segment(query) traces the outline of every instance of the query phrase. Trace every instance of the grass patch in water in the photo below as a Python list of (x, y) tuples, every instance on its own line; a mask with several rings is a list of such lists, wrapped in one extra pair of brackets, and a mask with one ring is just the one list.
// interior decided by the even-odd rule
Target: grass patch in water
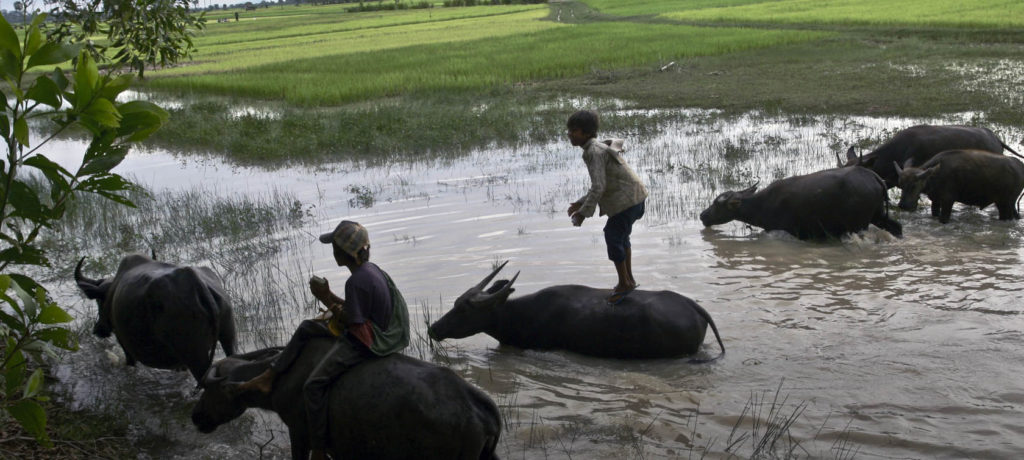
[[(197, 149), (206, 149), (222, 153), (232, 163), (276, 167), (302, 164), (313, 165), (331, 161), (352, 161), (379, 164), (390, 161), (421, 158), (456, 157), (476, 148), (541, 143), (564, 136), (566, 118), (576, 109), (580, 101), (563, 98), (539, 98), (514, 90), (507, 93), (481, 97), (463, 94), (452, 94), (419, 98), (399, 98), (369, 105), (358, 104), (334, 108), (308, 109), (280, 106), (274, 118), (250, 114), (234, 115), (235, 100), (199, 100), (171, 110), (171, 122), (151, 137), (148, 145), (161, 147), (177, 152), (191, 152)], [(658, 113), (615, 113), (613, 101), (592, 101), (602, 113), (603, 122), (610, 126), (620, 126), (637, 135), (655, 133), (669, 116)]]
[(56, 223), (42, 238), (41, 246), (54, 256), (54, 266), (70, 267), (82, 256), (88, 256), (87, 268), (104, 272), (113, 271), (122, 256), (132, 252), (147, 254), (154, 250), (160, 260), (189, 261), (220, 258), (230, 260), (226, 254), (234, 252), (265, 256), (278, 253), (281, 235), (299, 227), (309, 218), (310, 208), (287, 193), (277, 192), (255, 198), (237, 194), (221, 196), (215, 190), (196, 188), (191, 190), (159, 193), (138, 188), (127, 196), (138, 206), (134, 208), (123, 206), (93, 194), (80, 194), (69, 205), (64, 219)]

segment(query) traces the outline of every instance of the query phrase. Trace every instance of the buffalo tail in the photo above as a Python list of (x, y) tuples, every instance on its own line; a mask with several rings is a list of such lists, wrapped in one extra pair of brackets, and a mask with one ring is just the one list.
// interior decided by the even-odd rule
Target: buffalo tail
[(692, 359), (688, 362), (695, 364), (711, 363), (725, 355), (725, 348), (716, 325), (708, 312), (704, 308), (699, 305), (695, 304), (695, 309), (710, 326), (714, 333), (717, 341), (721, 349), (721, 354), (709, 359)]

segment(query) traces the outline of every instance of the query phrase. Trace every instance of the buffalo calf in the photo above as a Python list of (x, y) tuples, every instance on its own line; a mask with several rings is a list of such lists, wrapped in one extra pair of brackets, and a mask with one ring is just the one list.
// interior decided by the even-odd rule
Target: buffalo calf
[(910, 211), (916, 210), (919, 197), (923, 192), (932, 202), (931, 212), (943, 223), (949, 223), (954, 202), (958, 202), (983, 209), (994, 202), (998, 210), (1000, 220), (1020, 219), (1020, 215), (1015, 203), (1024, 188), (1024, 163), (1017, 159), (985, 151), (973, 150), (949, 150), (938, 154), (920, 166), (911, 166), (909, 161), (902, 169), (898, 163), (893, 166), (899, 175), (898, 185), (902, 192), (899, 208)]

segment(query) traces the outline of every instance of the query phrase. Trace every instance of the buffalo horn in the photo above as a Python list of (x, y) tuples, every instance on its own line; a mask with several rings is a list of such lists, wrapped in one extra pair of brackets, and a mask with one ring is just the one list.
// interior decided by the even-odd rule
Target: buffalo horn
[(757, 181), (751, 186), (746, 189), (742, 190), (740, 193), (746, 194), (747, 193), (751, 193), (755, 192), (757, 188), (760, 181)]
[(838, 151), (836, 151), (835, 154), (837, 161), (837, 166), (839, 167), (843, 167), (844, 165), (844, 163), (841, 158)]
[(902, 174), (903, 170), (899, 164), (897, 163), (899, 162), (894, 161), (894, 164), (895, 170), (897, 174), (898, 175)]
[(218, 366), (214, 365), (208, 369), (201, 382), (201, 386), (206, 387), (224, 380), (227, 376), (217, 376)]
[(93, 286), (99, 285), (99, 281), (85, 277), (81, 272), (81, 269), (85, 259), (84, 255), (77, 264), (75, 268), (74, 275), (76, 281), (80, 286), (84, 283)]
[(499, 266), (489, 275), (482, 280), (475, 288), (481, 291), (485, 289), (490, 281), (501, 271), (508, 262), (507, 260)]

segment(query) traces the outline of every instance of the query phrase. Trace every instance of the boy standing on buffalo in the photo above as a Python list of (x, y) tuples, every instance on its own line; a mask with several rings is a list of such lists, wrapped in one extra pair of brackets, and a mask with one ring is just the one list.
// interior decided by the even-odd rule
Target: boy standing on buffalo
[(313, 295), (327, 307), (327, 312), (316, 319), (303, 321), (286, 346), (266, 371), (253, 379), (240, 385), (238, 391), (254, 390), (269, 393), (278, 374), (285, 372), (299, 355), (304, 345), (313, 337), (334, 336), (337, 340), (308, 377), (303, 387), (307, 418), (311, 435), (311, 460), (325, 459), (328, 422), (328, 396), (331, 385), (345, 371), (366, 360), (398, 352), (407, 346), (409, 339), (409, 322), (406, 302), (389, 276), (376, 265), (370, 262), (370, 247), (367, 230), (361, 225), (352, 221), (342, 221), (334, 230), (319, 237), (320, 243), (331, 244), (336, 263), (347, 268), (351, 274), (345, 285), (345, 299), (340, 298), (331, 291), (326, 280), (316, 277), (310, 280), (310, 288)]
[(608, 255), (616, 269), (618, 281), (607, 301), (612, 304), (616, 304), (637, 287), (631, 268), (631, 251), (630, 236), (633, 224), (643, 216), (648, 192), (635, 172), (630, 168), (621, 155), (623, 141), (619, 139), (597, 142), (598, 118), (597, 113), (587, 110), (581, 110), (571, 115), (567, 123), (568, 137), (572, 145), (583, 148), (582, 158), (587, 167), (591, 181), (591, 185), (586, 195), (569, 205), (568, 212), (574, 226), (581, 226), (584, 219), (593, 216), (596, 208), (600, 207), (600, 215), (609, 215), (604, 231)]

